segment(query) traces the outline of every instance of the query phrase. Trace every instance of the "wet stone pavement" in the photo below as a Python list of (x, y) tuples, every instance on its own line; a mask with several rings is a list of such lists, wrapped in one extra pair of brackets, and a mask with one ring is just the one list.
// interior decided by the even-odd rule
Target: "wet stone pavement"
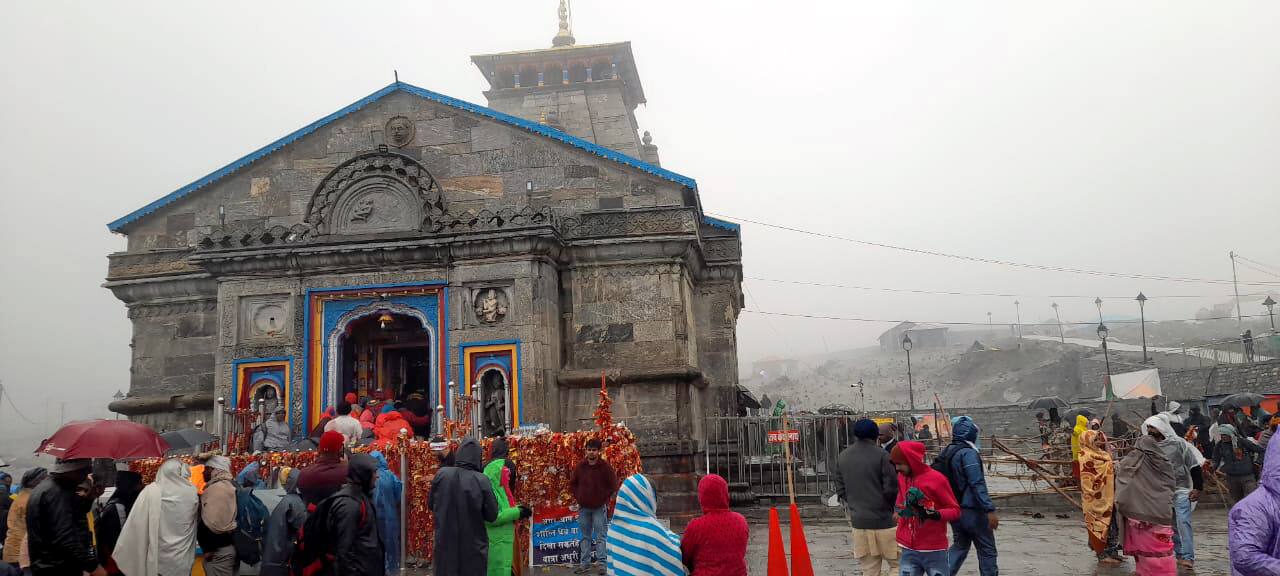
[[(1087, 544), (1087, 537), (1078, 512), (1067, 519), (1059, 519), (1050, 514), (1042, 519), (1011, 513), (1002, 516), (997, 536), (1001, 573), (1006, 575), (1065, 576), (1118, 576), (1134, 574), (1134, 563), (1130, 557), (1119, 567), (1100, 567)], [(826, 520), (806, 524), (806, 535), (816, 574), (822, 576), (852, 576), (861, 574), (853, 557), (850, 530), (844, 522)], [(1195, 511), (1197, 563), (1194, 571), (1181, 571), (1181, 575), (1229, 576), (1226, 528), (1226, 509), (1210, 508)], [(748, 553), (749, 574), (766, 575), (767, 524), (752, 522)], [(527, 568), (525, 574), (552, 576), (568, 576), (573, 573), (570, 568)], [(978, 576), (978, 568), (975, 555), (972, 551), (960, 575)], [(783, 523), (783, 537), (789, 552), (789, 528)]]

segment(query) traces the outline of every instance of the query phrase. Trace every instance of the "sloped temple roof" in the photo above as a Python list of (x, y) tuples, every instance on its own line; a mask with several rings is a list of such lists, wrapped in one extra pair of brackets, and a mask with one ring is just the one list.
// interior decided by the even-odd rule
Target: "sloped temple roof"
[[(403, 91), (448, 106), (481, 116), (556, 140), (612, 161), (632, 167), (697, 191), (697, 185), (694, 179), (637, 159), (544, 125), (402, 82), (397, 81), (347, 106), (277, 140), (211, 173), (108, 224), (110, 232), (122, 233), (127, 226), (163, 207), (224, 178), (278, 150), (329, 124), (363, 108), (396, 91)], [(716, 221), (710, 223), (724, 227), (728, 222)]]

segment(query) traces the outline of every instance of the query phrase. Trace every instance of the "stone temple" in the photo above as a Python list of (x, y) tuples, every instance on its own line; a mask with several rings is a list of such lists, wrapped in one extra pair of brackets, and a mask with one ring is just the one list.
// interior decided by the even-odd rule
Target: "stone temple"
[(485, 433), (541, 423), (559, 431), (590, 428), (603, 370), (614, 402), (614, 415), (638, 434), (647, 465), (656, 472), (688, 472), (703, 446), (703, 416), (736, 411), (737, 367), (735, 326), (742, 304), (739, 226), (704, 215), (695, 179), (660, 167), (656, 145), (639, 131), (633, 111), (646, 100), (629, 42), (577, 46), (563, 17), (552, 48), (471, 57), (490, 84), (485, 107), (397, 81), (109, 224), (109, 230), (127, 236), (127, 251), (110, 254), (106, 287), (126, 304), (133, 328), (129, 395), (110, 409), (162, 429), (188, 427), (196, 420), (214, 422), (215, 398), (224, 397), (230, 407), (284, 406), (295, 434), (302, 434), (349, 391), (361, 396), (425, 396), (433, 407), (447, 397), (451, 381), (464, 393), (480, 393)]

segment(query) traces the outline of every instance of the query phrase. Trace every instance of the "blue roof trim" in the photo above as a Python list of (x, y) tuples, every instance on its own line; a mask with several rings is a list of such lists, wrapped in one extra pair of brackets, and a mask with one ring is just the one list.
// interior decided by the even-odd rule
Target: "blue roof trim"
[(740, 231), (740, 225), (736, 223), (731, 222), (704, 215), (703, 220), (706, 224), (726, 230), (736, 232)]
[(123, 228), (162, 207), (180, 199), (229, 175), (336, 120), (361, 109), (391, 93), (401, 90), (447, 106), (456, 108), (521, 128), (581, 149), (609, 160), (633, 167), (653, 175), (696, 190), (696, 181), (690, 178), (535, 122), (500, 112), (492, 109), (401, 82), (395, 82), (347, 106), (238, 159), (220, 169), (106, 225), (111, 232), (122, 232)]

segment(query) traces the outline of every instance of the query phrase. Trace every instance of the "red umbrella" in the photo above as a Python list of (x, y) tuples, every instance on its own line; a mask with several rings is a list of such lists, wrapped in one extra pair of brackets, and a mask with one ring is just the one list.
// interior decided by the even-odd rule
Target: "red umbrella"
[(50, 455), (60, 459), (75, 458), (97, 458), (128, 459), (158, 457), (163, 456), (170, 445), (151, 428), (145, 425), (125, 420), (100, 420), (73, 421), (59, 428), (53, 436), (42, 442), (36, 452)]

